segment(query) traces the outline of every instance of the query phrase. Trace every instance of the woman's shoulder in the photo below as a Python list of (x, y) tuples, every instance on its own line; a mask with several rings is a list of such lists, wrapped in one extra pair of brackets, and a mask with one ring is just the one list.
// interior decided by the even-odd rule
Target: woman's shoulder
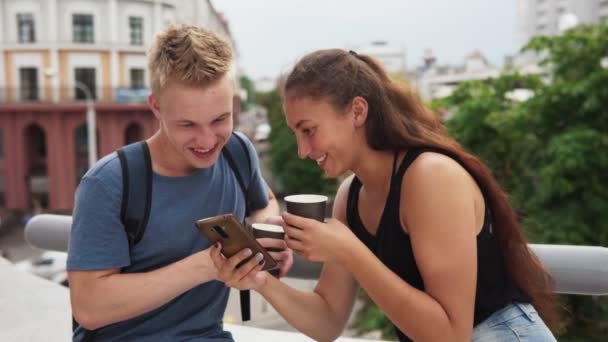
[(454, 181), (460, 180), (465, 181), (470, 176), (466, 169), (456, 160), (452, 157), (443, 153), (432, 151), (424, 151), (418, 155), (408, 168), (404, 176), (404, 183), (418, 183), (420, 182), (433, 184), (443, 179)]
[(344, 179), (341, 183), (336, 193), (333, 210), (334, 216), (335, 217), (341, 220), (346, 218), (346, 210), (348, 198), (349, 191), (353, 180), (356, 175), (352, 174)]
[(403, 176), (401, 187), (401, 208), (411, 208), (416, 206), (412, 205), (413, 201), (431, 203), (442, 203), (451, 198), (462, 200), (468, 197), (473, 198), (477, 185), (473, 178), (463, 166), (458, 161), (447, 155), (436, 152), (423, 152), (413, 161)]

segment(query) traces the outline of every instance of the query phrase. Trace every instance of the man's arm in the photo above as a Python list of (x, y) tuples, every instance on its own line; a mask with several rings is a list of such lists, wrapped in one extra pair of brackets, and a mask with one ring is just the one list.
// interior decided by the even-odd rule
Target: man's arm
[(159, 307), (199, 284), (213, 280), (217, 277), (217, 270), (209, 256), (209, 248), (162, 268), (148, 272), (124, 274), (118, 269), (112, 269), (88, 271), (68, 271), (72, 309), (76, 321), (86, 329), (93, 330), (117, 322), (126, 320), (140, 315)]
[(251, 212), (248, 218), (250, 222), (264, 222), (267, 217), (279, 215), (279, 205), (275, 195), (271, 189), (267, 185), (268, 199), (268, 203), (266, 207), (261, 209), (256, 210)]

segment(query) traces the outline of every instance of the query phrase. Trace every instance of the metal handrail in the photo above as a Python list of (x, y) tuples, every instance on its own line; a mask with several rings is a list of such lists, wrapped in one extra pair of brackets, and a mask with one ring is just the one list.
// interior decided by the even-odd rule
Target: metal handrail
[[(608, 248), (593, 246), (549, 245), (543, 244), (529, 244), (531, 248), (555, 280), (555, 293), (599, 296), (608, 295)], [(27, 224), (25, 228), (25, 237), (29, 244), (40, 249), (59, 251), (67, 251), (72, 221), (72, 217), (65, 215), (42, 214), (34, 216)], [(295, 258), (295, 262), (288, 276), (299, 278), (308, 278), (312, 275), (318, 274), (318, 270), (312, 269), (310, 263), (304, 262), (302, 258)]]

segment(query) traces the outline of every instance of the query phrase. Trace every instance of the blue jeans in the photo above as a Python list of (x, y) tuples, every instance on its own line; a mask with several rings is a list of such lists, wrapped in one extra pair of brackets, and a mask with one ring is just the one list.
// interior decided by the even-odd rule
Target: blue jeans
[(511, 341), (546, 342), (556, 342), (555, 338), (531, 304), (516, 303), (512, 303), (493, 314), (474, 328), (472, 342), (483, 342), (490, 341), (494, 342)]

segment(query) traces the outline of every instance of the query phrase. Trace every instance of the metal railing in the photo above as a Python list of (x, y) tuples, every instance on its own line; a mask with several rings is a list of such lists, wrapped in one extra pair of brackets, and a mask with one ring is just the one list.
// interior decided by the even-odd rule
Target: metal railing
[[(599, 296), (608, 295), (608, 248), (592, 246), (580, 246), (529, 244), (531, 248), (554, 278), (557, 293), (564, 294), (590, 295)], [(41, 249), (59, 251), (67, 251), (72, 221), (71, 216), (64, 215), (42, 214), (33, 217), (27, 224), (25, 228), (25, 239), (33, 246)], [(296, 258), (292, 270), (287, 276), (308, 278), (319, 275), (317, 267), (301, 258)]]

